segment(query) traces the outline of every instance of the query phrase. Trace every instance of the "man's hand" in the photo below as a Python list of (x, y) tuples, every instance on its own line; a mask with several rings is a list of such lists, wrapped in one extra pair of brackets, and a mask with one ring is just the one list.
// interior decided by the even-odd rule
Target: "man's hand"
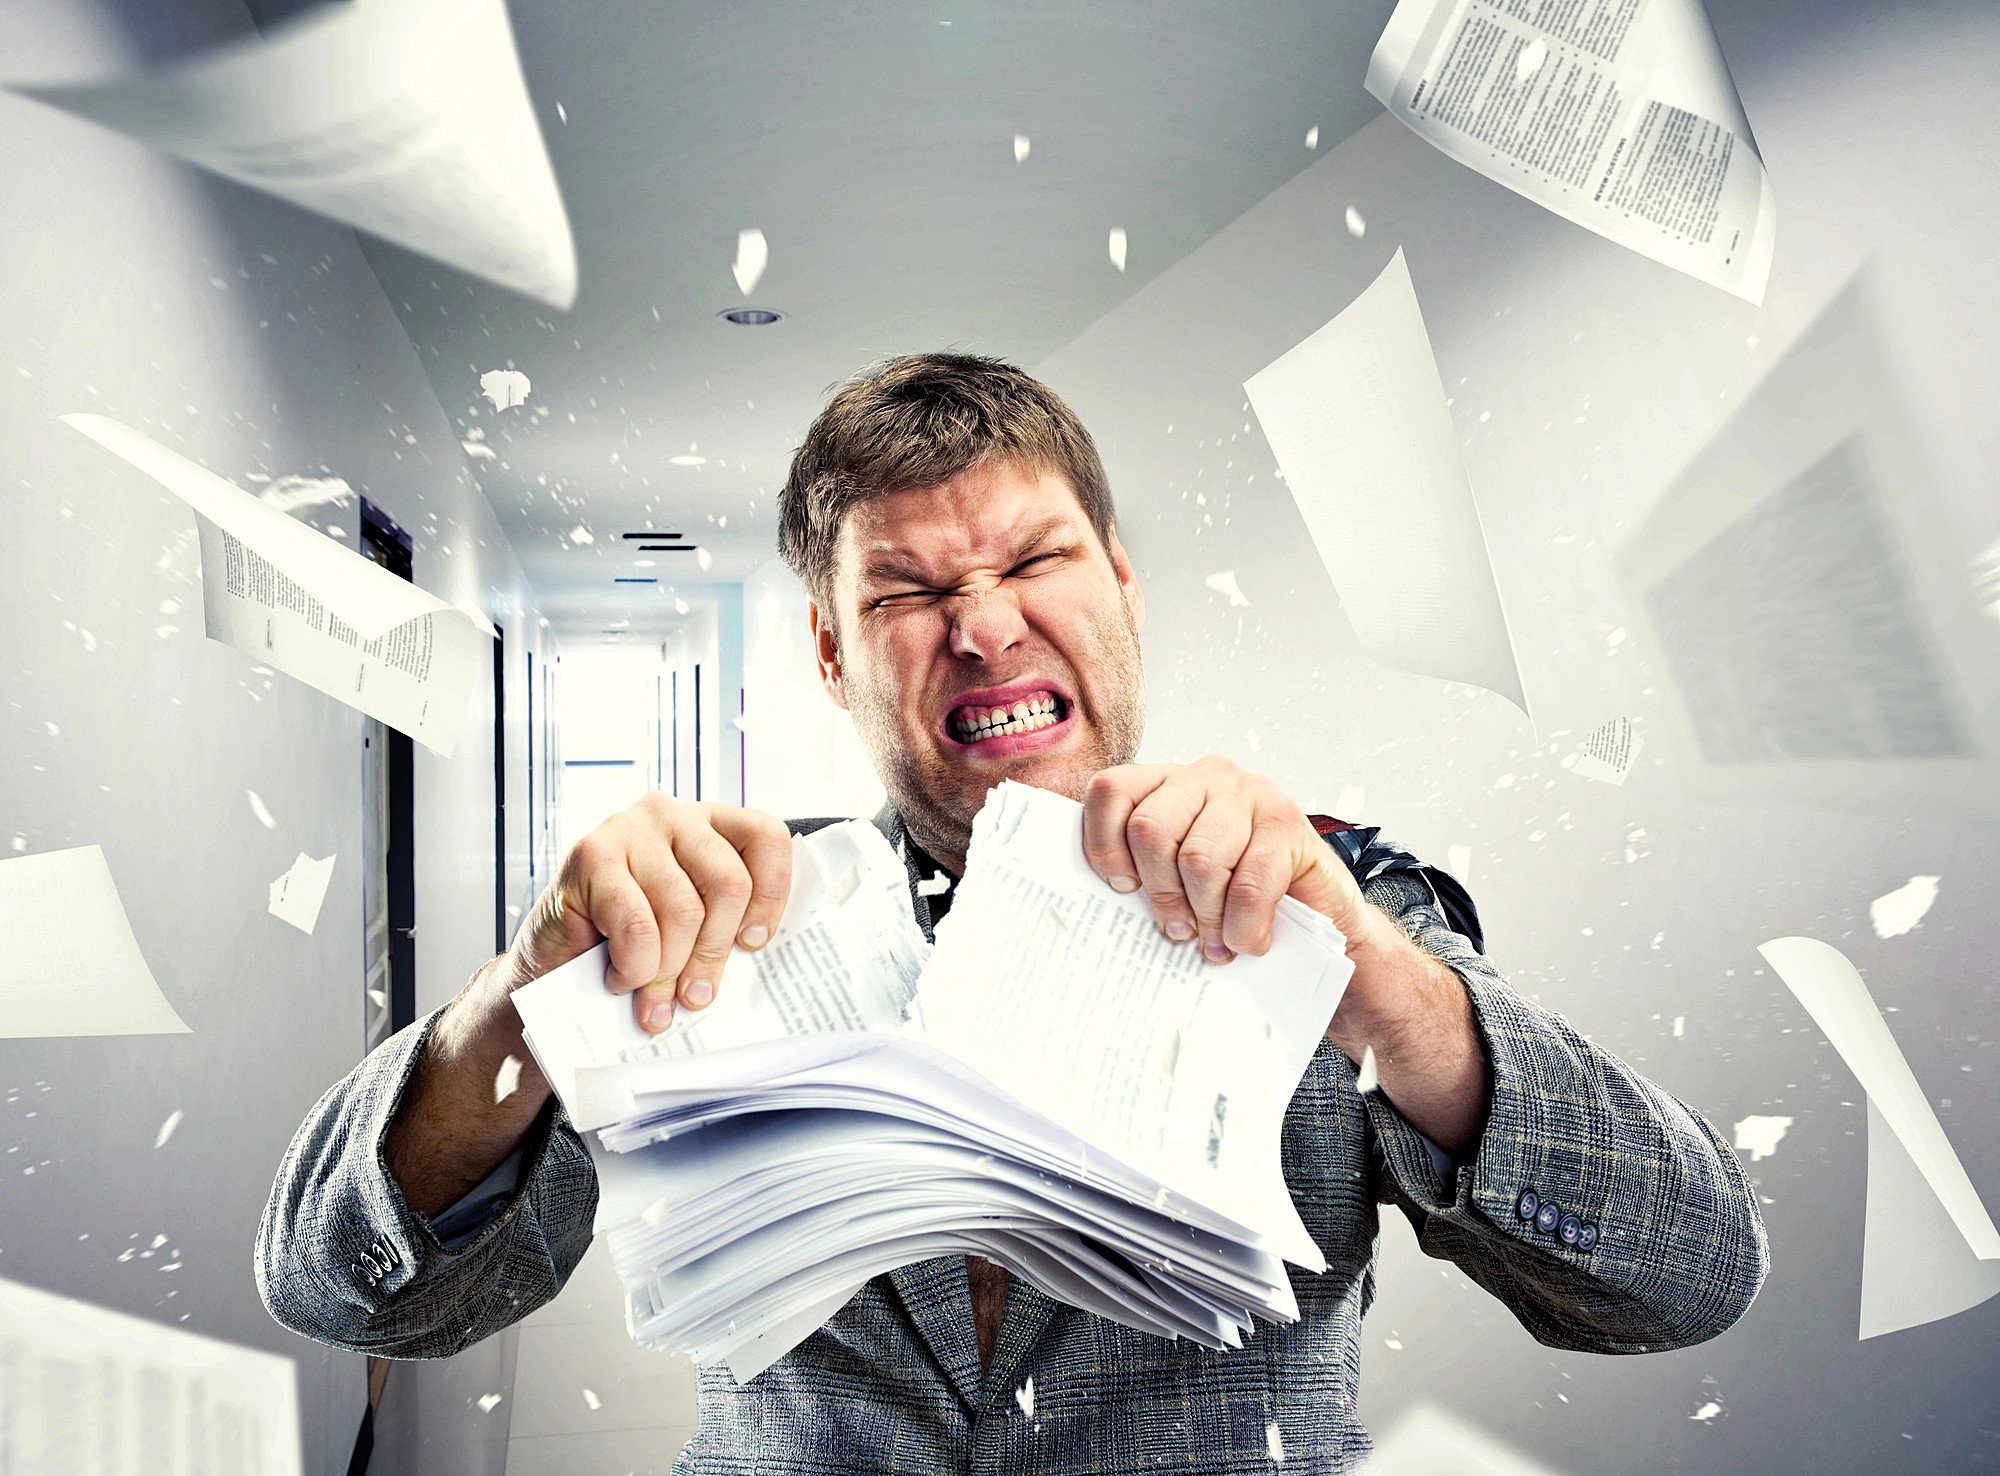
[(1364, 899), (1355, 880), (1296, 805), (1267, 780), (1214, 755), (1187, 766), (1126, 766), (1100, 771), (1085, 792), (1084, 849), (1091, 866), (1118, 892), (1144, 890), (1161, 931), (1178, 942), (1199, 936), (1206, 959), (1222, 964), (1240, 953), (1266, 953), (1279, 899), (1289, 894), (1331, 919), (1343, 934), (1354, 972), (1326, 1034), (1356, 1063), (1371, 1048), (1376, 1056), (1380, 1089), (1407, 1121), (1455, 1156), (1470, 1157), (1479, 1141), (1492, 1099), (1487, 1064), (1466, 988), (1451, 969), (1408, 939), (1396, 921)]
[(1199, 937), (1205, 958), (1220, 964), (1240, 953), (1260, 955), (1268, 950), (1278, 900), (1289, 894), (1330, 918), (1350, 941), (1376, 927), (1381, 915), (1366, 904), (1351, 874), (1316, 832), (1302, 810), (1267, 778), (1247, 773), (1225, 758), (1212, 756), (1186, 766), (1129, 765), (1100, 771), (1085, 791), (1084, 849), (1091, 866), (1117, 891), (1145, 890), (1159, 928), (1175, 942)]
[(655, 1033), (671, 1024), (677, 1003), (697, 1010), (712, 1002), (725, 960), (733, 943), (755, 951), (775, 933), (790, 893), (792, 842), (784, 822), (763, 812), (708, 803), (687, 803), (656, 792), (601, 824), (571, 848), (554, 883), (546, 890), (503, 961), (508, 992), (582, 954), (603, 938), (610, 946), (609, 989), (634, 995), (635, 1018)]

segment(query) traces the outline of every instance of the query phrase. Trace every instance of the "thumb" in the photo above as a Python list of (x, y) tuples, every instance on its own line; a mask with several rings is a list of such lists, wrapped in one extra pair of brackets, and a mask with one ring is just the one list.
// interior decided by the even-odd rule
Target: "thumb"
[(1286, 893), (1330, 919), (1350, 943), (1369, 925), (1369, 909), (1350, 870), (1316, 833), (1308, 833), (1295, 844), (1294, 875)]
[(573, 903), (559, 880), (547, 887), (510, 945), (507, 954), (510, 992), (588, 951), (600, 941), (600, 935), (583, 908)]

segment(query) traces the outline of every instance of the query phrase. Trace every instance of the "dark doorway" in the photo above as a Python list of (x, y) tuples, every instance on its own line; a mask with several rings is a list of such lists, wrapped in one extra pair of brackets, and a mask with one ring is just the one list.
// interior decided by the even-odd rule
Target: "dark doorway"
[(495, 908), (495, 953), (505, 952), (509, 939), (506, 799), (507, 779), (505, 734), (506, 724), (506, 648), (504, 628), (496, 623), (492, 657)]
[[(414, 1021), (414, 768), (412, 739), (371, 718), (364, 722), (363, 784), (364, 1053)], [(411, 579), (413, 570), (411, 538), (365, 497), (361, 501), (360, 551), (400, 578)]]

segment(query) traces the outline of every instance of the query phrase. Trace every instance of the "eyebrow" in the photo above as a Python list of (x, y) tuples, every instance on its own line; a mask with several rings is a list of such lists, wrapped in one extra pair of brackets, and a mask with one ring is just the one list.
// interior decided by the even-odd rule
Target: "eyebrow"
[[(884, 582), (905, 581), (930, 587), (930, 576), (899, 553), (886, 551), (871, 557), (861, 570), (861, 583), (866, 584)], [(1072, 520), (1067, 514), (1057, 514), (1044, 519), (1028, 528), (1018, 537), (1015, 546), (1017, 556), (1033, 547), (1057, 531), (1072, 531)]]

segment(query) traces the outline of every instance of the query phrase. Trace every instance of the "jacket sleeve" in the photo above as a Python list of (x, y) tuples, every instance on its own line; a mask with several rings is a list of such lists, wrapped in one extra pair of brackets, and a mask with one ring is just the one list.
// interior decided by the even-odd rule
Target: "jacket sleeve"
[(1450, 1170), (1380, 1091), (1364, 1097), (1374, 1144), (1377, 1200), (1401, 1207), (1426, 1254), (1451, 1261), (1503, 1302), (1536, 1339), (1547, 1346), (1600, 1353), (1658, 1352), (1706, 1341), (1727, 1329), (1747, 1310), (1768, 1272), (1768, 1241), (1756, 1201), (1734, 1153), (1700, 1114), (1582, 1036), (1558, 1015), (1520, 997), (1462, 933), (1453, 930), (1424, 871), (1380, 875), (1363, 888), (1368, 898), (1398, 918), (1408, 937), (1455, 970), (1468, 991), (1490, 1068), (1492, 1098), (1489, 1118), (1471, 1159)]
[(448, 1250), (430, 1221), (410, 1208), (385, 1164), (385, 1136), (437, 1020), (435, 1012), (383, 1043), (317, 1102), (294, 1137), (280, 1167), (256, 1238), (255, 1273), (264, 1303), (276, 1321), (316, 1341), (372, 1355), (399, 1358), (445, 1358), (524, 1317), (559, 1291), (590, 1245), (598, 1188), (586, 1147), (553, 1098), (523, 1140), (519, 1185), (477, 1233)]

